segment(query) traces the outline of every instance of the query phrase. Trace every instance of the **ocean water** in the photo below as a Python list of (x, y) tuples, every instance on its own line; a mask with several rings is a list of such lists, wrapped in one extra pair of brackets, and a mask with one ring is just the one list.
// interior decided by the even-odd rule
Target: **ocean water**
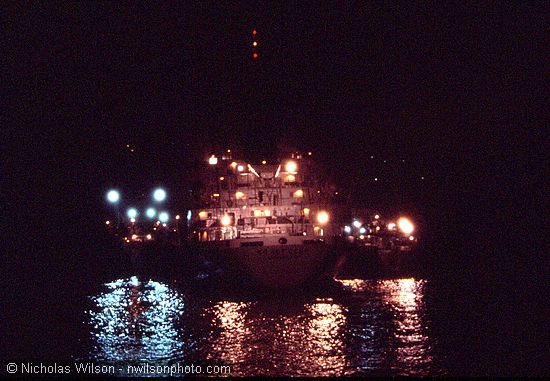
[(432, 331), (426, 291), (430, 286), (429, 280), (410, 278), (370, 280), (336, 280), (331, 294), (285, 295), (241, 298), (234, 296), (194, 294), (176, 286), (154, 280), (130, 277), (103, 284), (96, 294), (90, 295), (87, 300), (83, 324), (89, 333), (88, 350), (82, 359), (101, 364), (140, 364), (145, 362), (157, 366), (180, 364), (221, 364), (229, 366), (233, 376), (269, 375), (320, 376), (386, 374), (409, 375), (439, 375), (447, 372), (438, 349), (437, 338)]
[(542, 347), (526, 345), (535, 330), (527, 320), (518, 318), (517, 302), (509, 292), (498, 292), (486, 285), (496, 279), (478, 279), (477, 283), (464, 275), (436, 277), (412, 271), (390, 276), (381, 274), (361, 278), (337, 279), (318, 287), (269, 293), (252, 288), (214, 287), (207, 282), (188, 282), (171, 272), (153, 271), (149, 273), (109, 265), (117, 255), (89, 258), (88, 262), (68, 260), (64, 266), (47, 267), (48, 259), (32, 264), (32, 270), (8, 273), (9, 284), (16, 285), (8, 289), (3, 324), (3, 362), (58, 364), (67, 364), (74, 370), (75, 364), (88, 364), (105, 367), (98, 370), (99, 374), (126, 376), (204, 375), (229, 376), (406, 376), (540, 374), (547, 371)]

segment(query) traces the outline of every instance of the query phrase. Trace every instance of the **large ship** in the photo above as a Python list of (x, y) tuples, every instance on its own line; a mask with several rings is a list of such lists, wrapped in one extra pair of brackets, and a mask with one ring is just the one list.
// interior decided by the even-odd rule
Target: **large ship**
[(323, 200), (323, 185), (318, 179), (314, 165), (309, 156), (294, 153), (274, 163), (261, 162), (256, 164), (233, 158), (230, 151), (221, 156), (212, 155), (208, 157), (201, 188), (201, 208), (192, 210), (189, 227), (190, 241), (208, 261), (217, 265), (226, 279), (250, 282), (271, 288), (290, 288), (330, 277), (334, 259), (327, 241), (331, 237), (330, 214)]

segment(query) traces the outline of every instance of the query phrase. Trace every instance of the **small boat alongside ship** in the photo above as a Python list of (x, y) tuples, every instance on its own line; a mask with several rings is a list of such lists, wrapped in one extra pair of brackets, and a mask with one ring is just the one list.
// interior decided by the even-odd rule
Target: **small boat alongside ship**
[(324, 207), (315, 177), (309, 157), (296, 153), (275, 163), (263, 162), (256, 164), (234, 159), (229, 153), (220, 157), (210, 155), (205, 173), (201, 195), (203, 208), (192, 210), (189, 229), (191, 245), (207, 260), (220, 269), (226, 279), (249, 282), (270, 288), (289, 288), (331, 277), (335, 259), (330, 247), (332, 233), (329, 213)]

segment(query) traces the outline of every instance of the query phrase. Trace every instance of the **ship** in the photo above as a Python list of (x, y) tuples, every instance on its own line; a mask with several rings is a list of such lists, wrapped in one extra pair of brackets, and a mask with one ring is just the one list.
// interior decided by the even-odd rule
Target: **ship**
[(337, 278), (350, 278), (387, 275), (414, 269), (418, 263), (417, 251), (418, 239), (413, 233), (415, 229), (413, 222), (407, 217), (402, 216), (396, 219), (386, 220), (377, 213), (366, 213), (361, 217), (356, 217), (348, 224), (344, 226), (335, 241), (335, 245), (339, 254), (335, 273)]
[(301, 286), (331, 278), (331, 268), (335, 261), (330, 249), (331, 226), (328, 206), (323, 200), (324, 189), (310, 156), (294, 152), (273, 163), (262, 160), (259, 164), (233, 158), (229, 149), (224, 155), (209, 155), (205, 163), (200, 194), (200, 207), (191, 211), (189, 225), (189, 242), (227, 280), (244, 284), (253, 284), (273, 289), (282, 289)]

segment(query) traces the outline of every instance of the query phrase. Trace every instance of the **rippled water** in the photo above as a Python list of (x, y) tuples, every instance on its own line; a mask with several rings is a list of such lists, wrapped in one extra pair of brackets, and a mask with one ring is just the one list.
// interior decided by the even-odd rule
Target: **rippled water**
[(304, 296), (286, 295), (251, 298), (198, 293), (154, 280), (131, 278), (114, 280), (102, 286), (100, 293), (90, 296), (91, 306), (87, 312), (85, 323), (92, 339), (88, 358), (98, 363), (141, 362), (164, 364), (204, 362), (231, 365), (231, 375), (291, 375), (314, 376), (358, 375), (434, 375), (446, 373), (431, 327), (425, 289), (431, 285), (428, 280), (410, 278), (385, 280), (337, 280), (335, 289), (325, 295)]

